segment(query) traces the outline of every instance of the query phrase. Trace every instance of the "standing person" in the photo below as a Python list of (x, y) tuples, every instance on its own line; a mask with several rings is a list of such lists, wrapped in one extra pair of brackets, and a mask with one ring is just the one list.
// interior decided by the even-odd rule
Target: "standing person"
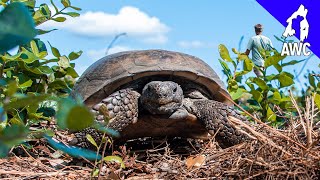
[(251, 37), (248, 43), (246, 52), (242, 53), (248, 55), (250, 54), (250, 51), (252, 51), (252, 60), (255, 65), (254, 69), (254, 73), (259, 77), (263, 76), (261, 70), (264, 70), (264, 60), (260, 53), (259, 54), (259, 49), (270, 50), (274, 49), (271, 41), (268, 37), (262, 35), (263, 30), (263, 26), (262, 24), (258, 24), (254, 26), (256, 36)]

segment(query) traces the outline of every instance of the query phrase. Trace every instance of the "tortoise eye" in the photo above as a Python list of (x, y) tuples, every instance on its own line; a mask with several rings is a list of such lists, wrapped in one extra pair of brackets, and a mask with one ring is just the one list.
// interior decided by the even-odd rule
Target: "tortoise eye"
[(177, 92), (177, 87), (174, 87), (173, 91), (174, 93)]

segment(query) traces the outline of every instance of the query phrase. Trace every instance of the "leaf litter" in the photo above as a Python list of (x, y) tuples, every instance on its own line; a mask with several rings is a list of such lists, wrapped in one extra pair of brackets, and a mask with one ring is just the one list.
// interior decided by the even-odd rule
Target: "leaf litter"
[[(99, 179), (209, 179), (215, 178), (240, 179), (320, 179), (320, 144), (319, 115), (319, 111), (314, 104), (314, 98), (308, 98), (305, 108), (298, 107), (293, 98), (291, 99), (299, 114), (290, 118), (283, 129), (277, 129), (268, 125), (253, 117), (253, 122), (246, 123), (232, 117), (228, 120), (252, 138), (248, 141), (222, 150), (213, 137), (206, 140), (179, 138), (145, 138), (129, 141), (122, 145), (108, 144), (106, 148), (105, 156), (117, 156), (122, 158), (123, 164), (116, 161), (93, 162), (83, 159), (76, 159), (49, 146), (44, 139), (31, 140), (32, 147), (21, 145), (11, 150), (8, 158), (0, 159), (0, 179), (89, 179), (93, 177)], [(42, 128), (52, 129), (55, 133), (55, 139), (67, 143), (73, 136), (65, 131), (58, 130), (52, 121), (51, 123), (41, 123)]]

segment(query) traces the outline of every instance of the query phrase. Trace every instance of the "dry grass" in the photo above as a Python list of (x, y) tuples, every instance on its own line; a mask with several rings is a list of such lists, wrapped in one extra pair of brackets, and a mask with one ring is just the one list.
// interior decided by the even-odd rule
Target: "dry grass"
[[(231, 117), (229, 120), (236, 126), (251, 136), (251, 140), (235, 146), (225, 149), (220, 148), (213, 138), (209, 141), (193, 140), (179, 140), (175, 141), (169, 140), (153, 141), (133, 142), (129, 152), (130, 143), (125, 147), (117, 148), (119, 149), (113, 153), (122, 157), (126, 165), (126, 169), (119, 169), (119, 165), (114, 163), (105, 163), (100, 166), (95, 166), (100, 169), (101, 179), (111, 178), (116, 179), (128, 178), (133, 179), (205, 179), (209, 178), (248, 179), (319, 179), (320, 175), (320, 159), (319, 126), (314, 122), (318, 117), (319, 110), (316, 107), (312, 98), (307, 99), (306, 107), (300, 108), (292, 97), (293, 104), (298, 111), (298, 116), (290, 119), (287, 126), (283, 129), (278, 129), (271, 127), (257, 119), (253, 117), (256, 122), (248, 124)], [(52, 158), (42, 158), (34, 159), (27, 155), (27, 157), (14, 157), (0, 160), (0, 178), (31, 178), (64, 179), (67, 177), (71, 179), (88, 179), (93, 170), (83, 166), (93, 167), (90, 164), (64, 156), (60, 157), (66, 165), (58, 168), (49, 163)], [(152, 145), (145, 149), (144, 144)]]

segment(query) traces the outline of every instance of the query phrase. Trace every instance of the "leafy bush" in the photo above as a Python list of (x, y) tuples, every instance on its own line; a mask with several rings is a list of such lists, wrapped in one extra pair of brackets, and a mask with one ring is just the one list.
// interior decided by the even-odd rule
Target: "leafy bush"
[[(41, 127), (30, 129), (29, 126), (35, 126), (43, 121), (51, 121), (57, 110), (58, 122), (61, 128), (80, 130), (93, 124), (93, 116), (85, 106), (79, 101), (75, 101), (67, 98), (73, 86), (78, 75), (74, 69), (75, 65), (72, 61), (78, 58), (83, 52), (72, 52), (68, 55), (62, 55), (57, 48), (53, 47), (48, 41), (48, 45), (39, 39), (40, 35), (48, 33), (54, 30), (46, 30), (36, 29), (36, 26), (51, 20), (61, 22), (66, 20), (65, 16), (75, 17), (80, 15), (76, 12), (65, 12), (66, 9), (82, 10), (79, 8), (71, 5), (70, 0), (61, 0), (63, 7), (60, 11), (52, 0), (51, 3), (56, 12), (51, 12), (47, 4), (42, 4), (35, 8), (36, 0), (2, 0), (0, 3), (5, 9), (0, 13), (0, 110), (0, 156), (4, 158), (11, 147), (25, 142), (28, 138), (35, 137), (40, 134), (44, 135), (53, 146), (60, 148), (59, 144), (54, 141), (50, 140), (49, 136), (55, 134)], [(18, 51), (12, 54), (7, 51), (18, 45)], [(82, 152), (84, 157), (92, 155), (96, 157), (95, 153)], [(50, 48), (54, 58), (48, 58), (48, 46)], [(63, 109), (58, 107), (63, 105)]]
[[(246, 55), (239, 53), (234, 47), (232, 50), (237, 57), (235, 59), (231, 58), (228, 50), (222, 43), (219, 47), (219, 52), (222, 59), (218, 59), (223, 69), (223, 73), (227, 76), (227, 87), (233, 99), (242, 104), (245, 109), (252, 113), (255, 113), (262, 118), (265, 122), (269, 122), (275, 125), (280, 125), (283, 121), (286, 115), (281, 111), (284, 110), (287, 112), (296, 112), (292, 107), (292, 103), (289, 96), (289, 87), (294, 84), (294, 75), (284, 70), (286, 66), (291, 66), (299, 63), (304, 60), (292, 60), (287, 62), (285, 56), (281, 56), (280, 53), (275, 50), (269, 51), (259, 50), (265, 61), (265, 68), (260, 70), (264, 76), (258, 77), (254, 76), (250, 76), (249, 72), (251, 72), (255, 66), (251, 59)], [(268, 71), (273, 66), (278, 72), (277, 74), (273, 74)], [(242, 68), (238, 67), (242, 64)]]

